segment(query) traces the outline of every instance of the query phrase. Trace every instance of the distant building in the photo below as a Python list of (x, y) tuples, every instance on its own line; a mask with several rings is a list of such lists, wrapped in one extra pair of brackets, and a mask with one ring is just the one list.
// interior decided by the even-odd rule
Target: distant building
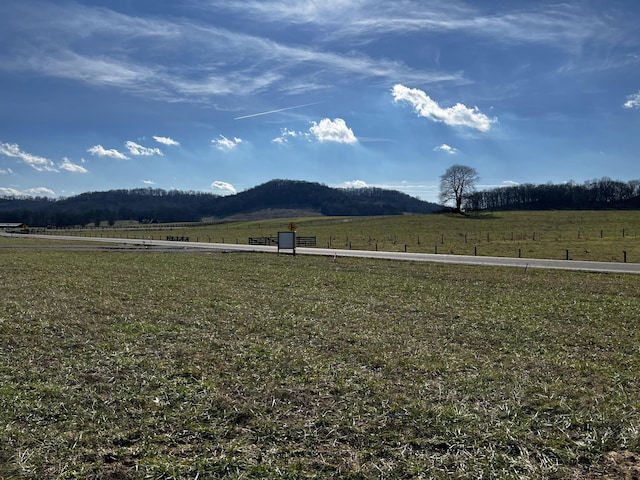
[(26, 224), (22, 223), (1, 223), (0, 221), (0, 230), (5, 230), (3, 231), (9, 232), (14, 231), (12, 232), (18, 231), (23, 232), (27, 231), (28, 233), (28, 227)]

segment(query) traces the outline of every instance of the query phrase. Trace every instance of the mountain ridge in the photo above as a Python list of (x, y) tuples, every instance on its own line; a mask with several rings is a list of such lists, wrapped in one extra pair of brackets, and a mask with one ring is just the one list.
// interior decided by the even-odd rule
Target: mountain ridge
[(261, 215), (276, 215), (278, 211), (301, 211), (326, 216), (400, 215), (406, 213), (431, 213), (442, 210), (442, 206), (421, 200), (398, 191), (371, 187), (363, 188), (334, 188), (315, 182), (276, 179), (232, 195), (224, 196), (201, 192), (166, 191), (152, 188), (83, 193), (75, 196), (58, 199), (37, 198), (0, 198), (0, 219), (4, 222), (20, 222), (35, 226), (55, 225), (60, 226), (99, 224), (105, 221), (111, 224), (119, 220), (133, 220), (141, 222), (157, 222), (200, 221), (204, 218), (220, 219), (250, 217), (258, 219)]

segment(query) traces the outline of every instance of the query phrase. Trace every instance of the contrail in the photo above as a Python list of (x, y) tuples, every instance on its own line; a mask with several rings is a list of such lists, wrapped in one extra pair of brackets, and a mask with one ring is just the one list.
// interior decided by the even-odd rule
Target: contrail
[(311, 103), (295, 106), (274, 110), (263, 112), (252, 114), (236, 117), (233, 119), (236, 120), (243, 119), (260, 116), (281, 112), (294, 109), (301, 108), (321, 103), (323, 102), (314, 102)]

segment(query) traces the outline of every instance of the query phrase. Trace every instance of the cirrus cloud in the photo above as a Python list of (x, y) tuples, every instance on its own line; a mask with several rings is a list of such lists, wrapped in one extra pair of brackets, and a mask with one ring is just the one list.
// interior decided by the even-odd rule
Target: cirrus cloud
[(422, 90), (409, 88), (400, 84), (396, 84), (392, 89), (392, 95), (395, 102), (405, 102), (410, 104), (414, 109), (418, 116), (430, 119), (436, 122), (441, 122), (451, 126), (464, 126), (478, 130), (482, 132), (489, 132), (493, 123), (497, 122), (497, 118), (491, 118), (480, 112), (477, 107), (470, 108), (460, 103), (458, 103), (451, 107), (445, 108), (441, 107), (437, 102), (432, 99)]

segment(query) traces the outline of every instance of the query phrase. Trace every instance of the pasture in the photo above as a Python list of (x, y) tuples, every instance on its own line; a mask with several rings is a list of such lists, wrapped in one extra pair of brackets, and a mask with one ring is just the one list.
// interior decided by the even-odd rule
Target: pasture
[(229, 222), (213, 224), (186, 224), (141, 226), (128, 224), (119, 228), (79, 229), (70, 231), (79, 235), (164, 239), (168, 237), (188, 237), (190, 241), (247, 244), (249, 237), (276, 237), (278, 231), (286, 230), (291, 220), (296, 224), (299, 236), (316, 236), (318, 247), (348, 249), (415, 252), (508, 257), (565, 259), (582, 260), (623, 262), (626, 254), (627, 262), (640, 263), (640, 211), (545, 211), (541, 212), (501, 212), (463, 216), (450, 214), (436, 215), (414, 215), (383, 217), (315, 217)]
[(0, 238), (0, 479), (143, 478), (461, 478), (622, 478), (639, 465), (640, 438), (640, 276), (486, 268), (339, 258), (277, 256), (262, 254), (210, 254), (34, 249), (31, 241)]

